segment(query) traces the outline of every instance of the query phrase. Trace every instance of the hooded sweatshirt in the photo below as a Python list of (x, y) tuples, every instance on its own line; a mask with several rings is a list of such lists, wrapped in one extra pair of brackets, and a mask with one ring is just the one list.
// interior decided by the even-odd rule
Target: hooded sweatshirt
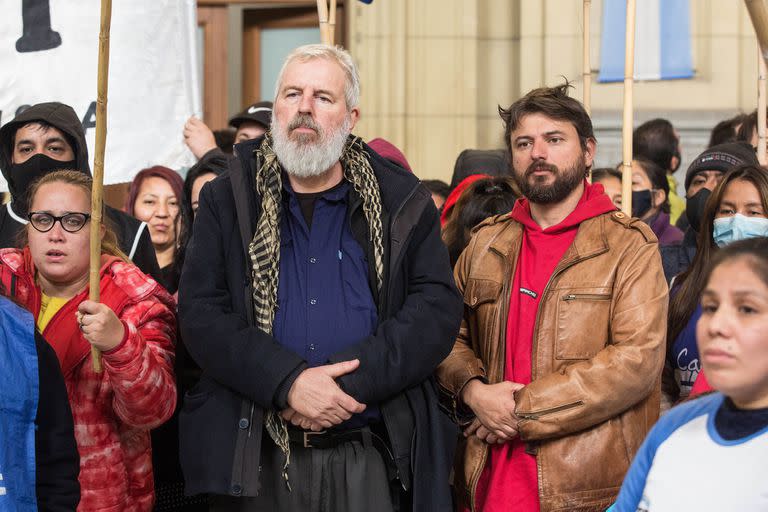
[[(65, 135), (75, 154), (75, 169), (91, 176), (85, 134), (80, 121), (75, 112), (70, 106), (56, 102), (48, 102), (34, 105), (18, 115), (10, 122), (0, 128), (0, 169), (4, 178), (8, 181), (12, 192), (14, 188), (10, 175), (15, 135), (18, 129), (30, 123), (43, 121), (58, 129)], [(110, 221), (119, 241), (121, 250), (131, 258), (134, 264), (144, 272), (156, 278), (160, 276), (159, 268), (146, 224), (105, 204), (105, 217)], [(14, 211), (13, 203), (19, 199), (13, 196), (11, 202), (0, 207), (0, 248), (17, 247), (17, 238), (19, 233), (28, 222), (21, 212)], [(26, 191), (15, 191), (16, 194), (26, 193)]]
[[(531, 382), (532, 366), (532, 343), (539, 303), (549, 280), (557, 265), (575, 238), (581, 222), (616, 209), (600, 184), (591, 185), (584, 181), (585, 190), (576, 207), (564, 220), (557, 225), (542, 229), (531, 216), (530, 203), (524, 197), (517, 201), (510, 216), (523, 225), (522, 245), (514, 274), (506, 334), (505, 380), (526, 385)], [(478, 510), (489, 512), (511, 511), (532, 512), (539, 510), (538, 476), (535, 456), (526, 453), (524, 443), (517, 437), (510, 442), (492, 446), (489, 458), (477, 487)]]

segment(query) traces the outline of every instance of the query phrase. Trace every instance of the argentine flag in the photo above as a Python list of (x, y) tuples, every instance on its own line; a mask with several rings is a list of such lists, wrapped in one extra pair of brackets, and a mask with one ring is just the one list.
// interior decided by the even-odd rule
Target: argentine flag
[[(689, 0), (639, 0), (636, 5), (634, 76), (636, 80), (667, 80), (693, 77), (690, 29)], [(626, 0), (604, 0), (603, 8), (599, 82), (615, 82), (624, 80), (626, 11)]]

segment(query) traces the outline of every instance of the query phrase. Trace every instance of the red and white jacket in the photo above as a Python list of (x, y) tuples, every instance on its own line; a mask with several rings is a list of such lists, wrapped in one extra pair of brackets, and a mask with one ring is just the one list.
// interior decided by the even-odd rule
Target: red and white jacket
[[(103, 372), (97, 375), (92, 368), (89, 343), (82, 337), (75, 316), (78, 304), (89, 297), (87, 289), (66, 303), (51, 320), (42, 334), (56, 351), (64, 376), (74, 421), (75, 435), (80, 456), (81, 499), (77, 512), (143, 512), (152, 510), (154, 494), (150, 437), (149, 431), (170, 419), (176, 405), (176, 390), (173, 372), (174, 346), (176, 335), (175, 306), (171, 297), (163, 288), (133, 265), (111, 256), (102, 255), (100, 300), (112, 309), (125, 326), (126, 334), (119, 346), (103, 354)], [(41, 303), (41, 292), (35, 281), (35, 270), (28, 250), (2, 249), (0, 253), (0, 281), (6, 291), (38, 317)]]

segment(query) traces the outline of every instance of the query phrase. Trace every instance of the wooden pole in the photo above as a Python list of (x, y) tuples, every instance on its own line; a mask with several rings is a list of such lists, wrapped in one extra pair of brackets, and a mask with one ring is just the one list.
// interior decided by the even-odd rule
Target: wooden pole
[(766, 73), (766, 62), (758, 46), (758, 91), (757, 114), (757, 132), (758, 136), (757, 157), (760, 165), (765, 166), (768, 161), (767, 155), (766, 136)]
[[(583, 67), (582, 71), (583, 85), (583, 105), (588, 115), (591, 115), (591, 79), (590, 40), (590, 16), (591, 0), (583, 0)], [(592, 183), (592, 170), (591, 167), (587, 179), (589, 183)]]
[(631, 166), (633, 149), (632, 145), (633, 125), (633, 88), (635, 32), (635, 12), (636, 4), (635, 0), (626, 0), (626, 21), (625, 54), (624, 93), (623, 118), (623, 129), (622, 133), (623, 141), (622, 186), (622, 211), (627, 215), (632, 215), (632, 173)]
[(768, 53), (768, 9), (765, 4), (764, 0), (745, 0), (745, 3), (755, 30), (759, 47), (762, 53), (763, 59), (768, 59), (767, 51)]
[[(107, 127), (107, 101), (109, 58), (109, 46), (111, 19), (111, 0), (101, 0), (101, 19), (98, 54), (98, 73), (96, 119), (95, 149), (91, 206), (90, 247), (89, 299), (96, 302), (100, 301), (99, 276), (101, 257), (101, 232), (103, 204), (103, 187), (104, 161)], [(91, 351), (94, 372), (102, 372), (101, 353), (96, 347), (92, 346)]]
[(583, 31), (583, 85), (584, 89), (583, 94), (583, 104), (587, 113), (591, 115), (591, 87), (592, 79), (590, 53), (590, 16), (591, 0), (583, 0), (583, 20), (584, 24)]
[(335, 42), (335, 32), (336, 18), (337, 4), (337, 0), (330, 0), (328, 24), (329, 26), (328, 30), (329, 32), (329, 44), (334, 46)]
[(316, 0), (318, 12), (320, 33), (321, 37), (321, 42), (326, 45), (330, 44), (330, 40), (328, 22), (328, 6), (325, 0)]

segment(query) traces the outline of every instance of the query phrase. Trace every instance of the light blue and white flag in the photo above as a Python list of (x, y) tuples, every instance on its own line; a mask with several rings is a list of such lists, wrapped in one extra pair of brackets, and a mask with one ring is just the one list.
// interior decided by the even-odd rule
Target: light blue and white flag
[[(634, 76), (636, 80), (667, 80), (693, 77), (690, 28), (690, 12), (688, 0), (639, 0), (636, 5)], [(626, 12), (626, 0), (604, 0), (603, 7), (599, 82), (615, 82), (624, 80)]]

